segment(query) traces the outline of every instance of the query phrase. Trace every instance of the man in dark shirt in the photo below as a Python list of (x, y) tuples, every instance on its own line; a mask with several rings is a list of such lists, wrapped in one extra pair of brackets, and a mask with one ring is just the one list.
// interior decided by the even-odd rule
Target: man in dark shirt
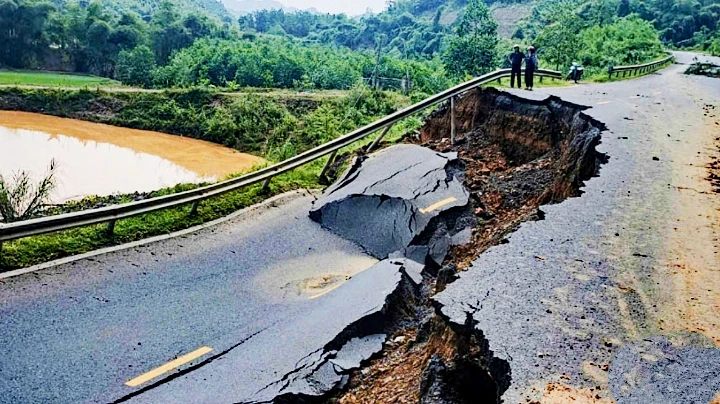
[(520, 47), (517, 43), (514, 47), (514, 51), (507, 57), (511, 65), (511, 77), (510, 84), (514, 89), (515, 78), (517, 77), (518, 88), (522, 88), (521, 75), (521, 69), (524, 58), (525, 60), (525, 55), (520, 51)]

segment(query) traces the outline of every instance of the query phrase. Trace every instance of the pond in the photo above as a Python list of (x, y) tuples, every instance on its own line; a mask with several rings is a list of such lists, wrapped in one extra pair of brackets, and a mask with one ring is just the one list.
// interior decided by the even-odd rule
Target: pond
[(15, 173), (21, 171), (30, 172), (33, 178), (40, 179), (47, 171), (52, 159), (56, 164), (57, 187), (51, 199), (56, 203), (91, 195), (103, 195), (152, 191), (182, 183), (196, 183), (222, 180), (230, 174), (245, 171), (263, 162), (261, 158), (205, 141), (170, 134), (124, 128), (39, 114), (9, 111), (0, 111), (0, 173), (7, 181)]

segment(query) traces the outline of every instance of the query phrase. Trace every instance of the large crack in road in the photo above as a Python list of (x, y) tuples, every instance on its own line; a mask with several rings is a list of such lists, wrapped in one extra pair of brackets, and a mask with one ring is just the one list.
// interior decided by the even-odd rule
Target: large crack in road
[[(140, 251), (107, 254), (93, 261), (13, 279), (0, 290), (4, 318), (2, 339), (14, 349), (2, 359), (0, 383), (6, 390), (0, 401), (108, 402), (124, 396), (129, 402), (426, 403), (577, 403), (581, 404), (706, 403), (720, 388), (716, 367), (720, 328), (716, 320), (718, 271), (716, 191), (719, 164), (700, 152), (715, 149), (706, 139), (716, 139), (718, 92), (697, 97), (692, 92), (720, 83), (717, 79), (671, 73), (627, 83), (568, 88), (563, 96), (534, 100), (542, 90), (520, 97), (490, 89), (468, 93), (457, 101), (458, 142), (448, 142), (449, 109), (439, 108), (418, 133), (408, 136), (405, 143), (369, 156), (359, 155), (349, 170), (310, 207), (310, 195), (268, 212), (182, 240), (169, 240)], [(154, 380), (149, 386), (132, 391), (121, 382), (206, 342), (220, 353)], [(329, 276), (346, 282), (309, 293), (287, 292), (308, 279)], [(592, 115), (610, 127), (588, 116), (577, 103), (601, 106)], [(377, 265), (343, 269), (350, 258)], [(662, 113), (668, 109), (684, 116), (670, 121)], [(89, 357), (75, 345), (97, 347)], [(307, 213), (326, 228), (344, 237), (337, 237), (307, 218)], [(365, 256), (350, 239), (376, 258)], [(661, 85), (675, 93), (662, 96)], [(170, 256), (160, 263), (157, 253)]]
[(371, 332), (390, 336), (381, 352), (376, 349), (367, 352), (357, 369), (336, 369), (325, 376), (333, 385), (318, 380), (315, 371), (309, 378), (315, 386), (324, 386), (313, 391), (287, 392), (275, 398), (275, 402), (340, 402), (498, 403), (513, 379), (509, 361), (495, 357), (482, 331), (476, 328), (472, 313), (482, 308), (483, 301), (466, 302), (466, 313), (460, 321), (444, 314), (440, 303), (432, 297), (456, 278), (456, 272), (465, 268), (468, 261), (491, 245), (499, 243), (522, 222), (543, 217), (538, 206), (578, 195), (582, 181), (596, 174), (605, 156), (595, 151), (603, 125), (582, 113), (582, 107), (553, 98), (539, 102), (525, 100), (493, 90), (470, 92), (457, 103), (460, 134), (456, 146), (445, 141), (449, 111), (441, 108), (431, 117), (411, 144), (393, 146), (368, 157), (360, 156), (345, 173), (315, 204), (309, 216), (330, 230), (357, 243), (381, 261), (378, 265), (398, 265), (397, 270), (402, 273), (403, 292), (386, 302), (380, 327), (355, 327), (339, 340), (368, 337)]

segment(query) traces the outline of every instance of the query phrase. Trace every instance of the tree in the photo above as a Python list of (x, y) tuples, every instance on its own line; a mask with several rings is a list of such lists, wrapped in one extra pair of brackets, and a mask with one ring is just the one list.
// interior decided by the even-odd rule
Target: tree
[(155, 57), (151, 49), (145, 45), (141, 45), (131, 50), (124, 50), (119, 53), (115, 74), (115, 78), (125, 84), (141, 86), (142, 87), (149, 87), (152, 83), (153, 78), (152, 74), (156, 66)]
[(111, 76), (113, 69), (115, 56), (117, 55), (115, 47), (110, 40), (112, 33), (112, 28), (106, 21), (98, 20), (89, 27), (87, 33), (88, 45), (89, 67), (91, 72), (97, 74), (105, 76)]
[(495, 50), (498, 42), (497, 29), (497, 23), (492, 17), (488, 8), (482, 0), (469, 0), (467, 7), (456, 29), (456, 35), (451, 39), (448, 52), (444, 56), (445, 66), (450, 73), (457, 76), (468, 74), (476, 76), (491, 71), (494, 67)]
[(36, 59), (42, 58), (42, 53), (48, 46), (44, 30), (50, 14), (54, 9), (53, 4), (42, 2), (32, 2), (9, 0), (2, 0), (0, 4), (0, 63), (19, 68), (34, 64)]
[(629, 0), (620, 0), (620, 1), (617, 8), (616, 13), (618, 17), (624, 17), (630, 14), (631, 13), (630, 2)]
[(581, 58), (584, 64), (603, 67), (610, 65), (630, 65), (643, 63), (661, 56), (663, 48), (656, 31), (651, 24), (632, 14), (631, 16), (619, 19), (615, 23), (603, 26), (594, 26), (582, 31), (580, 35), (580, 42), (582, 46)]
[(577, 59), (581, 44), (578, 35), (583, 27), (582, 21), (578, 16), (571, 12), (565, 12), (556, 18), (556, 22), (545, 27), (541, 32), (537, 39), (537, 45), (542, 51), (542, 58), (557, 69), (563, 66), (567, 66)]

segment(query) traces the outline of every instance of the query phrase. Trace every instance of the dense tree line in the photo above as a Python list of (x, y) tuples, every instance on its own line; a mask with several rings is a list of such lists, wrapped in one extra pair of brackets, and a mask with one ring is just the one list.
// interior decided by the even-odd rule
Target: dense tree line
[[(422, 61), (413, 60), (406, 54), (389, 53), (390, 44), (377, 41), (379, 54), (372, 50), (353, 51), (341, 43), (316, 43), (261, 33), (270, 20), (263, 20), (263, 15), (285, 15), (282, 11), (261, 13), (253, 21), (259, 28), (242, 34), (237, 27), (201, 13), (180, 14), (170, 1), (158, 4), (153, 14), (142, 18), (132, 11), (117, 12), (96, 2), (90, 4), (68, 3), (59, 7), (47, 2), (36, 0), (0, 0), (0, 66), (15, 68), (35, 68), (89, 73), (118, 79), (127, 84), (149, 87), (212, 85), (221, 87), (252, 86), (346, 89), (372, 76), (394, 81), (391, 87), (398, 88), (402, 78), (411, 77), (415, 89), (422, 92), (433, 92), (448, 86), (439, 58), (433, 58), (437, 50), (430, 51)], [(302, 37), (305, 17), (322, 18), (308, 13), (287, 14), (287, 29), (295, 21), (293, 33)], [(377, 40), (377, 33), (367, 31), (366, 41)], [(326, 16), (348, 21), (348, 17)]]
[[(476, 75), (503, 65), (510, 43), (497, 37), (497, 25), (484, 1), (478, 0), (392, 0), (385, 12), (350, 18), (342, 14), (285, 13), (281, 10), (258, 11), (233, 20), (220, 13), (213, 17), (203, 12), (181, 10), (168, 0), (103, 0), (99, 2), (55, 0), (0, 0), (0, 66), (74, 71), (116, 78), (127, 84), (149, 87), (212, 85), (222, 87), (260, 86), (311, 89), (348, 89), (362, 80), (377, 80), (378, 76), (393, 81), (395, 89), (408, 77), (419, 93), (434, 93), (466, 75)], [(565, 68), (574, 60), (598, 70), (613, 65), (644, 62), (658, 56), (663, 45), (694, 46), (720, 54), (720, 35), (718, 31), (720, 0), (539, 0), (534, 3), (531, 17), (517, 28), (514, 40), (539, 46), (541, 62), (552, 68)], [(217, 0), (182, 0), (181, 5), (190, 2), (210, 7)], [(458, 16), (452, 21), (443, 21), (447, 8)]]
[(447, 87), (450, 83), (439, 60), (418, 61), (398, 58), (385, 54), (378, 60), (373, 52), (353, 51), (348, 48), (301, 44), (288, 38), (263, 38), (231, 40), (215, 39), (203, 39), (176, 53), (169, 64), (156, 70), (154, 76), (156, 83), (163, 86), (188, 87), (199, 83), (224, 87), (242, 86), (311, 89), (348, 89), (359, 83), (362, 78), (377, 76), (399, 80), (406, 75), (410, 75), (415, 91), (434, 93)]
[(369, 14), (356, 18), (349, 18), (343, 14), (313, 14), (308, 12), (286, 13), (282, 10), (263, 10), (238, 18), (241, 30), (280, 35), (287, 35), (303, 39), (308, 42), (343, 46), (355, 50), (382, 47), (399, 55), (414, 57), (426, 56), (431, 57), (440, 51), (441, 44), (450, 31), (446, 26), (440, 24), (439, 20), (442, 9), (437, 10), (433, 19), (420, 18), (406, 11), (396, 8), (391, 4), (389, 11), (378, 14)]
[(114, 77), (118, 58), (139, 47), (140, 51), (150, 48), (157, 63), (166, 64), (173, 52), (190, 45), (199, 37), (230, 37), (233, 33), (229, 25), (220, 23), (202, 14), (189, 14), (181, 17), (171, 2), (166, 1), (161, 4), (150, 20), (146, 22), (133, 12), (111, 13), (96, 2), (84, 7), (77, 3), (70, 3), (58, 8), (49, 2), (28, 0), (0, 0), (0, 65), (16, 68), (49, 68)]
[[(615, 29), (623, 29), (628, 36), (623, 42), (638, 41), (630, 50), (625, 61), (632, 61), (643, 57), (640, 49), (648, 44), (649, 36), (656, 35), (665, 47), (691, 47), (720, 54), (720, 0), (591, 0), (578, 3), (574, 1), (564, 0), (540, 0), (534, 4), (531, 17), (519, 27), (514, 36), (519, 39), (528, 38), (539, 38), (545, 30), (546, 44), (552, 42), (557, 48), (558, 42), (564, 39), (577, 38), (580, 32), (591, 27), (605, 27), (622, 21)], [(588, 42), (592, 42), (591, 31), (587, 31), (585, 37), (570, 45), (566, 40), (564, 53), (575, 57), (579, 56), (571, 47), (584, 45)], [(610, 39), (609, 45), (618, 47), (614, 41), (619, 39), (619, 33)], [(600, 50), (604, 53), (618, 53), (616, 49)], [(613, 31), (613, 28), (606, 28), (605, 33)], [(651, 49), (655, 49), (658, 45), (654, 43)], [(652, 32), (649, 27), (653, 28), (658, 32)]]

